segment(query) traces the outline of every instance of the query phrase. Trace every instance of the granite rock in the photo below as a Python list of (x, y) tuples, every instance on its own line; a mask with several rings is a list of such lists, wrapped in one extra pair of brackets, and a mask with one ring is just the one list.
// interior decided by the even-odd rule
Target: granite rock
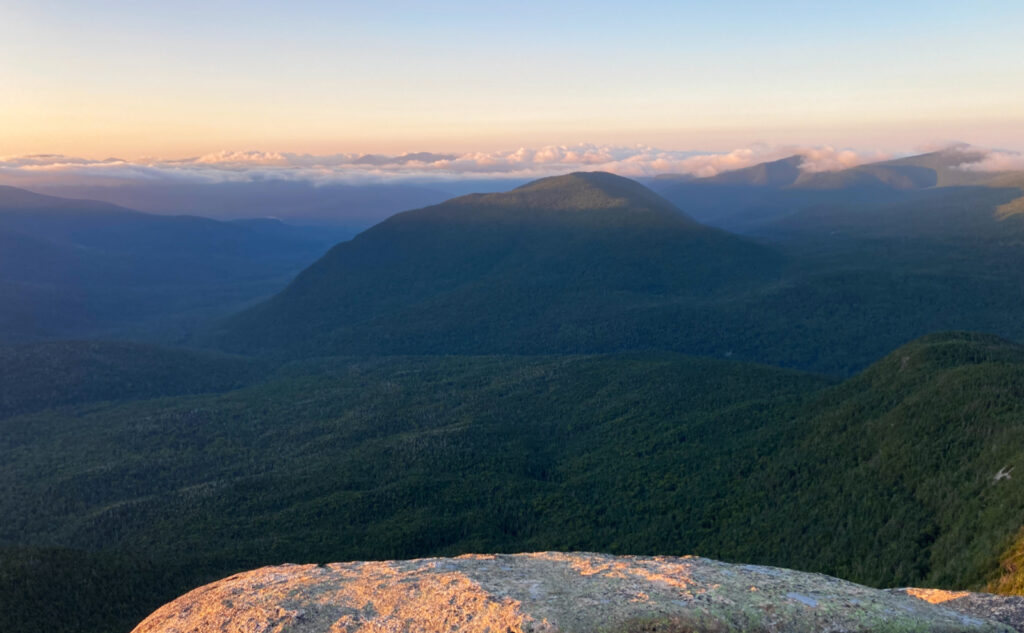
[(897, 631), (919, 632), (1014, 631), (1010, 626), (985, 617), (983, 612), (953, 609), (921, 599), (905, 591), (878, 590), (823, 575), (755, 565), (729, 564), (699, 557), (653, 557), (548, 552), (510, 555), (477, 555), (397, 561), (272, 566), (241, 573), (197, 589), (160, 608), (135, 628), (134, 633), (489, 633), (670, 633), (747, 631), (767, 633)]

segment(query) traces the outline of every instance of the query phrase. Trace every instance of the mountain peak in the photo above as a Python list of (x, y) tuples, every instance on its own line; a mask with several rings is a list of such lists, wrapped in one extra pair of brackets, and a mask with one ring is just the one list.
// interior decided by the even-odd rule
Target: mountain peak
[(606, 172), (575, 172), (569, 174), (544, 178), (528, 183), (508, 192), (462, 196), (441, 205), (468, 206), (479, 208), (504, 209), (537, 212), (627, 212), (631, 215), (652, 215), (670, 217), (675, 220), (688, 219), (680, 210), (667, 200), (636, 181)]
[(528, 183), (514, 189), (508, 193), (517, 192), (524, 194), (560, 191), (583, 192), (581, 191), (600, 192), (610, 197), (633, 197), (646, 195), (650, 190), (634, 180), (607, 172), (594, 171), (592, 172), (574, 172), (567, 174), (539, 179)]
[(776, 187), (785, 187), (794, 184), (802, 173), (801, 169), (804, 159), (802, 155), (794, 155), (774, 161), (760, 163), (749, 167), (726, 172), (704, 179), (703, 182), (724, 185), (742, 185)]

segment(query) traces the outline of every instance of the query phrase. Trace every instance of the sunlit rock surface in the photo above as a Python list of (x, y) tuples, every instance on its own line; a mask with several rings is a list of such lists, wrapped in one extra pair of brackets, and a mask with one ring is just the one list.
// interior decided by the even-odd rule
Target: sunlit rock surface
[(969, 615), (974, 615), (994, 620), (1009, 625), (1018, 631), (1024, 631), (1024, 596), (1009, 596), (959, 591), (948, 591), (933, 589), (905, 588), (889, 590), (895, 593), (907, 594), (934, 604), (940, 604), (950, 609)]
[(820, 632), (905, 631), (1013, 631), (1005, 625), (898, 592), (877, 590), (822, 575), (768, 567), (728, 564), (697, 557), (617, 557), (597, 553), (545, 553), (509, 555), (482, 555), (401, 561), (276, 566), (239, 574), (195, 590), (157, 610), (136, 628), (134, 633), (381, 633), (385, 632), (548, 633), (680, 633), (696, 631)]

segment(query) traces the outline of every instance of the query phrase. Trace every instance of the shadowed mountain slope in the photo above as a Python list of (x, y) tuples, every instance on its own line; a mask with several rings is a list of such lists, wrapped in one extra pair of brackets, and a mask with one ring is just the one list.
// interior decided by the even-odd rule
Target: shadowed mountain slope
[(653, 342), (638, 339), (629, 312), (730, 292), (776, 277), (783, 259), (768, 249), (694, 222), (663, 198), (634, 181), (604, 173), (579, 173), (540, 180), (506, 193), (468, 195), (435, 206), (399, 214), (336, 247), (298, 277), (282, 294), (228, 322), (221, 341), (231, 349), (289, 349), (297, 353), (428, 352), (460, 353), (580, 351), (580, 330), (614, 326), (623, 332), (599, 343), (605, 349), (652, 346)]
[(158, 216), (133, 211), (102, 202), (57, 198), (10, 187), (0, 187), (0, 341), (28, 341), (60, 337), (93, 337), (113, 334), (175, 341), (207, 319), (230, 313), (283, 287), (295, 273), (325, 251), (333, 243), (330, 234), (272, 222), (226, 223), (193, 216)]
[(938, 185), (938, 177), (936, 171), (927, 167), (905, 164), (875, 163), (833, 172), (804, 173), (794, 183), (794, 187), (808, 189), (886, 189), (907, 190), (924, 189)]

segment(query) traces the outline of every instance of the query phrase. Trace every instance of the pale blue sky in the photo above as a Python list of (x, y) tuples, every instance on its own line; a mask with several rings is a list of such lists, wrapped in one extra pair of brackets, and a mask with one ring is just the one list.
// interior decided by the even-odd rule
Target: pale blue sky
[(725, 149), (754, 141), (896, 148), (954, 139), (992, 146), (1024, 148), (1024, 3), (1018, 1), (932, 2), (488, 2), (337, 2), (0, 0), (0, 154), (53, 151), (83, 155), (188, 155), (226, 149), (326, 152), (330, 151), (481, 150), (548, 143), (645, 143), (673, 149)]

